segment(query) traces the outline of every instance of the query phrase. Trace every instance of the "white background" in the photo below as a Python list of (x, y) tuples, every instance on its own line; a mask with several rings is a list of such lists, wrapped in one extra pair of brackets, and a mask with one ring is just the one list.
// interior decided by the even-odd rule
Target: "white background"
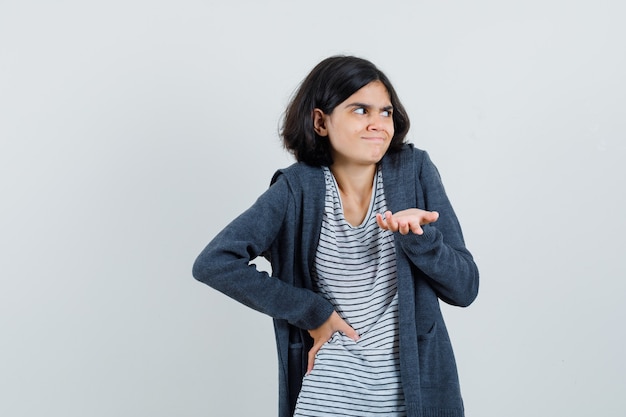
[(468, 417), (587, 416), (624, 416), (626, 386), (624, 280), (626, 116), (626, 5), (621, 0), (463, 1), (456, 0), (384, 1), (6, 1), (0, 3), (0, 416), (43, 416), (275, 416), (277, 407), (277, 368), (271, 321), (192, 279), (191, 266), (197, 254), (219, 230), (266, 189), (273, 171), (293, 161), (281, 147), (277, 133), (282, 111), (299, 82), (318, 61), (332, 54), (348, 53), (371, 59), (391, 78), (413, 121), (409, 140), (428, 151), (439, 168), (482, 274), (480, 298), (468, 309), (444, 308), (457, 357)]

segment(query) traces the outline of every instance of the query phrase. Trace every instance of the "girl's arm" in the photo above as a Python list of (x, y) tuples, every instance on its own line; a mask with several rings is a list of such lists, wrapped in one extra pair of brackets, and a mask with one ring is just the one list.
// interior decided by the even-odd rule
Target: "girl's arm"
[(417, 167), (417, 192), (423, 195), (424, 207), (408, 209), (394, 213), (386, 212), (384, 218), (379, 214), (377, 218), (379, 227), (396, 232), (395, 238), (412, 263), (426, 275), (430, 284), (441, 299), (450, 304), (461, 306), (466, 306), (472, 303), (478, 294), (479, 276), (477, 267), (470, 252), (466, 249), (460, 225), (444, 189), (439, 173), (425, 152), (415, 152)]
[(250, 262), (269, 248), (274, 240), (278, 237), (286, 215), (290, 195), (286, 181), (280, 178), (251, 207), (235, 219), (214, 238), (200, 254), (193, 265), (193, 275), (197, 280), (201, 281), (234, 299), (256, 310), (278, 319), (283, 319), (303, 329), (315, 329), (325, 322), (334, 310), (331, 304), (322, 297), (310, 290), (293, 286), (256, 268)]

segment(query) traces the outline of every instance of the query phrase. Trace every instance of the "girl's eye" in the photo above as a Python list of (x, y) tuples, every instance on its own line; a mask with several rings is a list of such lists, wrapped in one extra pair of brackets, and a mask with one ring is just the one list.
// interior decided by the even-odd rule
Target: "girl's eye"
[(354, 113), (362, 115), (366, 113), (366, 112), (365, 108), (361, 107), (360, 107), (353, 109)]
[(392, 113), (390, 110), (385, 110), (380, 113), (385, 117), (390, 117)]

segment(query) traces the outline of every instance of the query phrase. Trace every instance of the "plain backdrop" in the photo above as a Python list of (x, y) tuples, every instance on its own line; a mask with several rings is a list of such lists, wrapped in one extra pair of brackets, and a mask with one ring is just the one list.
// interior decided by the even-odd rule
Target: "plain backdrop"
[(212, 416), (275, 416), (277, 408), (277, 372), (272, 321), (192, 279), (191, 263), (212, 237), (265, 190), (274, 171), (293, 162), (280, 143), (278, 130), (285, 105), (303, 77), (325, 56), (350, 53), (372, 60), (391, 78), (412, 119), (409, 140), (429, 152), (440, 171), (481, 272), (481, 294), (468, 309), (443, 307), (457, 357), (467, 417), (588, 416), (623, 416), (626, 405), (625, 319), (626, 269), (624, 261), (626, 153), (626, 3), (618, 0), (561, 0), (264, 1), (118, 0), (102, 1), (1, 1), (0, 11), (0, 415), (9, 417)]

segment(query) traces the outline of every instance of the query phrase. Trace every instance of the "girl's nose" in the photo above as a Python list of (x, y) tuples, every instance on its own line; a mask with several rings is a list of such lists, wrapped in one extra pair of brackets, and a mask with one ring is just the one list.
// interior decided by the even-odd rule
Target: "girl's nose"
[(385, 125), (389, 122), (388, 117), (378, 114), (372, 114), (369, 121), (368, 129), (370, 130), (374, 130), (376, 131), (384, 129)]

